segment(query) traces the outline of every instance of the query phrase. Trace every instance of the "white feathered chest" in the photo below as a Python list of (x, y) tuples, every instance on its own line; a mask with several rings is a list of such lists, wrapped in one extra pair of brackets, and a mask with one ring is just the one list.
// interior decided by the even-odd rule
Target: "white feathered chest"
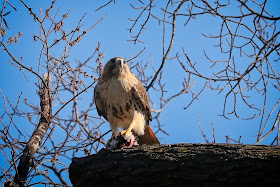
[(132, 74), (132, 76), (124, 76), (117, 78), (113, 77), (99, 85), (98, 89), (100, 90), (100, 98), (109, 122), (113, 125), (119, 126), (125, 129), (130, 125), (134, 115), (134, 112), (137, 111), (141, 113), (145, 116), (143, 106), (140, 100), (135, 98), (133, 95), (132, 88), (137, 84), (139, 80)]

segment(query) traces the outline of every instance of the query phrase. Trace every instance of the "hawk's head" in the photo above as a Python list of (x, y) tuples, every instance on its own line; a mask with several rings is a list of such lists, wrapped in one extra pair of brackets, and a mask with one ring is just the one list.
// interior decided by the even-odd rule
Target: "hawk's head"
[(130, 70), (125, 59), (121, 57), (115, 57), (111, 59), (107, 62), (107, 63), (104, 68), (103, 76), (113, 76), (117, 77), (124, 74), (130, 73)]

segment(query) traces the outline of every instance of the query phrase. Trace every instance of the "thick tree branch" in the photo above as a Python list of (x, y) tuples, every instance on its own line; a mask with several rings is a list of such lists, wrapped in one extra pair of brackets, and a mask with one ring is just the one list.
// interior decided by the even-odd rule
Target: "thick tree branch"
[(181, 186), (213, 186), (223, 184), (233, 186), (243, 184), (249, 184), (253, 182), (257, 184), (279, 184), (280, 180), (278, 176), (278, 166), (280, 163), (280, 147), (270, 146), (236, 145), (238, 144), (176, 144), (172, 145), (146, 146), (115, 150), (114, 151), (103, 149), (97, 154), (82, 158), (74, 158), (69, 168), (69, 175), (73, 186), (124, 186), (139, 185), (172, 186), (176, 185)]
[[(48, 79), (47, 73), (44, 73), (43, 80), (45, 84), (42, 83), (39, 93), (40, 99), (41, 113), (41, 117), (38, 125), (36, 129), (33, 133), (23, 152), (18, 166), (17, 169), (14, 181), (20, 186), (23, 186), (25, 182), (26, 181), (30, 166), (32, 165), (32, 158), (33, 160), (35, 154), (39, 148), (46, 133), (49, 128), (52, 106), (51, 108), (52, 103), (48, 86), (49, 86), (50, 82)], [(47, 87), (44, 86), (47, 85)]]

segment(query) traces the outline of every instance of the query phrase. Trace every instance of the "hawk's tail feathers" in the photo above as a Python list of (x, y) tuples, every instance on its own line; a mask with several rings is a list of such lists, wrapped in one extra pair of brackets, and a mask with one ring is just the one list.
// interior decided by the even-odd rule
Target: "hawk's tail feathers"
[(154, 133), (151, 127), (147, 125), (145, 128), (145, 132), (144, 135), (137, 137), (139, 138), (138, 143), (139, 145), (143, 145), (144, 144), (149, 145), (160, 144), (160, 143)]

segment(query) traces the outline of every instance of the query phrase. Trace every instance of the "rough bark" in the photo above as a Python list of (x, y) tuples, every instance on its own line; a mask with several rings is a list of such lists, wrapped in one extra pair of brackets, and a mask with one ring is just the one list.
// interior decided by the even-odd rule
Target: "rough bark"
[(97, 154), (81, 158), (73, 158), (72, 162), (69, 168), (69, 177), (74, 187), (101, 186), (127, 186), (131, 185), (136, 186), (142, 185), (169, 186), (179, 185), (180, 186), (206, 186), (227, 185), (234, 186), (239, 185), (260, 184), (264, 185), (271, 184), (280, 184), (280, 146), (244, 145), (222, 144), (175, 144), (173, 145), (145, 146), (114, 150), (109, 150), (103, 149)]
[(50, 79), (48, 79), (47, 73), (44, 73), (43, 79), (44, 83), (42, 83), (39, 92), (40, 99), (41, 115), (39, 123), (37, 127), (33, 133), (22, 154), (18, 165), (16, 174), (14, 179), (15, 185), (16, 186), (23, 186), (27, 178), (30, 166), (32, 165), (32, 160), (40, 145), (48, 129), (50, 124), (51, 110), (52, 110), (51, 105), (51, 100), (49, 88), (48, 89)]

